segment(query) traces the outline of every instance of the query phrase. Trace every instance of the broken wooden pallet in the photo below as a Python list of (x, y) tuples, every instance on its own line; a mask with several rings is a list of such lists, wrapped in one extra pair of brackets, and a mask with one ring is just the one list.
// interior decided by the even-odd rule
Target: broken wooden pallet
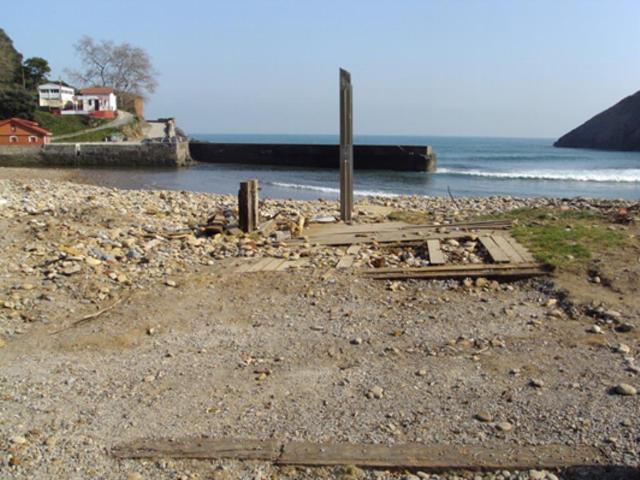
[(329, 466), (346, 465), (355, 465), (363, 467), (394, 468), (489, 470), (514, 469), (519, 470), (564, 468), (573, 466), (600, 465), (605, 461), (602, 454), (597, 448), (585, 445), (552, 444), (531, 446), (522, 446), (501, 442), (480, 445), (424, 444), (377, 445), (369, 444), (292, 442), (286, 443), (268, 440), (223, 439), (201, 438), (170, 439), (142, 439), (114, 447), (110, 452), (117, 458), (174, 458), (256, 460), (269, 461), (279, 465)]

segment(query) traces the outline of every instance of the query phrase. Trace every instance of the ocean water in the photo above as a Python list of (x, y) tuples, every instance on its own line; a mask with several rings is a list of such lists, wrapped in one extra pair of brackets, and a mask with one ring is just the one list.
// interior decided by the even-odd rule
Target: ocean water
[[(438, 171), (434, 173), (377, 171), (354, 171), (355, 196), (373, 195), (392, 196), (404, 195), (445, 196), (450, 191), (453, 196), (487, 196), (492, 195), (570, 197), (584, 197), (640, 199), (640, 152), (611, 152), (577, 149), (561, 149), (552, 147), (553, 139), (533, 139), (409, 136), (355, 136), (355, 144), (393, 144), (432, 145), (438, 157)], [(333, 199), (338, 197), (339, 179), (338, 170), (315, 169), (305, 168), (301, 161), (300, 167), (267, 167), (214, 164), (200, 164), (186, 169), (172, 170), (96, 170), (85, 173), (100, 183), (123, 188), (161, 188), (236, 194), (240, 181), (252, 178), (259, 179), (262, 197), (312, 199), (320, 198)], [(338, 143), (337, 135), (232, 135), (192, 134), (194, 139), (210, 141), (248, 143)]]

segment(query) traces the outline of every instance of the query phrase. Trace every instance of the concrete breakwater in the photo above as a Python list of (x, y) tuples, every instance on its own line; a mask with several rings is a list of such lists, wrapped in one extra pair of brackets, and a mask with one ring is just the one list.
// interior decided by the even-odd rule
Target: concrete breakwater
[[(193, 141), (189, 143), (192, 159), (200, 162), (308, 167), (339, 169), (339, 145), (309, 144), (264, 144), (216, 143)], [(408, 171), (435, 171), (437, 162), (435, 154), (429, 146), (381, 145), (354, 145), (354, 169), (370, 169)]]
[(31, 166), (120, 167), (178, 167), (188, 165), (191, 161), (189, 153), (189, 146), (186, 141), (173, 144), (161, 143), (142, 144), (138, 143), (63, 143), (49, 144), (39, 147), (22, 147), (4, 146), (0, 147), (0, 166), (24, 167)]

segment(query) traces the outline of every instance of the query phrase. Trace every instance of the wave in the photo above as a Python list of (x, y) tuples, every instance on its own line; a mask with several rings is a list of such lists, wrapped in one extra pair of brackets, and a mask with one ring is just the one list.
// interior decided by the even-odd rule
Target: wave
[(483, 171), (474, 169), (438, 168), (436, 173), (443, 174), (463, 175), (493, 178), (553, 180), (562, 181), (597, 182), (632, 183), (640, 183), (640, 169), (602, 169), (590, 171), (588, 170), (529, 170), (509, 172), (499, 172)]
[[(276, 187), (299, 190), (315, 191), (330, 194), (334, 194), (338, 195), (341, 191), (337, 188), (311, 185), (277, 182), (267, 182), (268, 184)], [(393, 198), (400, 197), (400, 194), (382, 191), (362, 190), (358, 190), (354, 190), (354, 195), (361, 196), (372, 196)]]

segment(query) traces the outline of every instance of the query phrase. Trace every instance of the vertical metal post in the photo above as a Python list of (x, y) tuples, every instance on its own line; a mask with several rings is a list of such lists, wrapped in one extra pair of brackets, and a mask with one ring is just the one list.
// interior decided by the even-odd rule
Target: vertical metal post
[(352, 219), (353, 203), (353, 144), (352, 125), (353, 121), (352, 114), (352, 93), (351, 76), (349, 72), (341, 68), (340, 71), (340, 203), (341, 219), (346, 223), (351, 223)]

